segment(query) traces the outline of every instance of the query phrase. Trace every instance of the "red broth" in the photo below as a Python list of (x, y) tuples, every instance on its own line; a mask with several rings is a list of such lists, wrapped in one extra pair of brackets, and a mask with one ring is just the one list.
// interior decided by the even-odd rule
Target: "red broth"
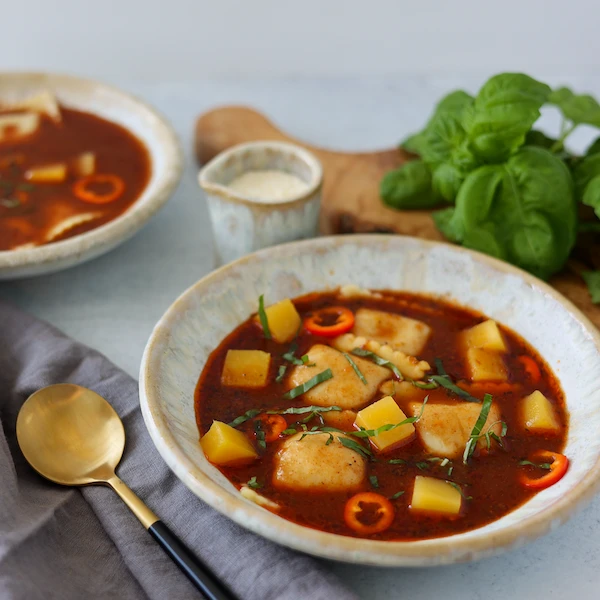
[[(522, 485), (521, 474), (533, 468), (518, 464), (539, 449), (561, 452), (565, 444), (568, 427), (568, 415), (563, 394), (556, 378), (539, 354), (516, 333), (501, 325), (501, 330), (508, 348), (504, 358), (509, 375), (508, 382), (519, 388), (498, 393), (490, 383), (489, 388), (507, 426), (507, 432), (503, 440), (505, 448), (496, 447), (487, 455), (477, 451), (466, 466), (458, 457), (443, 467), (425, 450), (418, 437), (407, 445), (376, 457), (386, 459), (367, 462), (367, 476), (361, 488), (346, 492), (283, 490), (273, 485), (274, 459), (286, 436), (259, 450), (259, 459), (243, 466), (234, 467), (220, 466), (220, 470), (238, 489), (253, 478), (260, 486), (257, 492), (280, 505), (279, 515), (302, 525), (336, 534), (380, 540), (412, 540), (446, 536), (478, 528), (499, 518), (523, 504), (536, 493)], [(292, 406), (304, 406), (301, 395), (290, 402), (281, 398), (290, 387), (286, 381), (274, 382), (280, 365), (290, 365), (281, 356), (291, 346), (265, 339), (255, 319), (251, 318), (232, 332), (211, 354), (198, 382), (195, 398), (197, 424), (201, 435), (205, 434), (215, 419), (227, 423), (252, 408), (280, 409)], [(482, 314), (438, 299), (405, 293), (384, 292), (382, 300), (371, 297), (342, 299), (333, 293), (318, 293), (295, 299), (294, 305), (302, 317), (322, 307), (341, 304), (353, 311), (363, 307), (402, 315), (423, 321), (432, 328), (432, 334), (419, 357), (434, 365), (435, 358), (440, 358), (452, 381), (459, 383), (469, 380), (463, 351), (458, 338), (460, 332), (485, 320)], [(372, 491), (389, 498), (400, 492), (404, 493), (391, 501), (395, 512), (392, 526), (380, 533), (361, 535), (347, 525), (343, 517), (345, 504), (358, 491)], [(226, 354), (229, 349), (258, 349), (271, 353), (270, 378), (266, 388), (252, 390), (222, 386), (221, 375)], [(409, 508), (415, 479), (419, 475), (451, 481), (460, 486), (464, 494), (460, 515), (454, 518), (416, 513)], [(551, 401), (560, 425), (560, 434), (534, 434), (525, 430), (521, 413), (522, 399), (538, 389)], [(303, 329), (297, 335), (298, 357), (305, 353), (316, 343), (330, 344), (332, 340), (310, 334)], [(458, 399), (442, 388), (422, 391), (422, 397), (429, 394), (429, 403), (447, 403)], [(521, 361), (522, 356), (530, 357), (539, 369), (542, 378), (534, 384)], [(252, 421), (239, 426), (254, 441)], [(289, 426), (305, 415), (285, 415)], [(388, 459), (404, 459), (405, 464), (390, 464)], [(368, 404), (381, 398), (384, 394), (377, 394)], [(372, 476), (376, 477), (377, 489), (370, 480)], [(308, 426), (319, 425), (315, 418)]]
[[(61, 107), (62, 121), (57, 123), (43, 115), (38, 130), (25, 137), (0, 141), (0, 250), (8, 250), (24, 246), (46, 244), (78, 235), (107, 223), (125, 212), (139, 197), (150, 179), (151, 167), (148, 151), (134, 135), (121, 126), (89, 113)], [(108, 176), (113, 179), (89, 181), (88, 190), (110, 201), (98, 203), (81, 200), (73, 190), (83, 178), (77, 171), (76, 160), (81, 154), (92, 152), (95, 156), (94, 176)], [(28, 171), (36, 168), (63, 163), (67, 167), (64, 180), (56, 182), (40, 182), (28, 179)], [(89, 220), (60, 232), (61, 224), (78, 215), (90, 216)], [(114, 181), (119, 181), (118, 198), (109, 200), (114, 186)]]

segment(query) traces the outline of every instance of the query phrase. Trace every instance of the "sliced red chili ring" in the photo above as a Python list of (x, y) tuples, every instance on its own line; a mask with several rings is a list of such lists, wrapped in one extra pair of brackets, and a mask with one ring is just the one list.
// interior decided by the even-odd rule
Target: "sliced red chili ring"
[(367, 535), (383, 532), (391, 526), (395, 515), (394, 509), (390, 501), (385, 497), (379, 494), (372, 492), (363, 492), (355, 495), (348, 500), (345, 506), (344, 513), (344, 518), (347, 525), (356, 532), (360, 534)]
[[(106, 204), (117, 200), (123, 193), (125, 189), (125, 184), (122, 178), (113, 174), (94, 174), (78, 179), (73, 185), (73, 193), (79, 199), (85, 202), (95, 204)], [(90, 189), (93, 185), (110, 187), (107, 191), (103, 193)]]
[(323, 308), (315, 311), (304, 320), (304, 328), (312, 334), (319, 335), (326, 337), (336, 337), (350, 331), (354, 325), (355, 318), (353, 313), (347, 308), (339, 306), (332, 306)]
[(567, 457), (559, 453), (546, 450), (537, 450), (532, 456), (531, 462), (541, 463), (545, 461), (550, 465), (550, 471), (541, 477), (537, 478), (530, 477), (527, 473), (523, 472), (520, 476), (520, 481), (526, 488), (538, 490), (544, 489), (558, 482), (566, 473), (569, 465), (569, 461)]

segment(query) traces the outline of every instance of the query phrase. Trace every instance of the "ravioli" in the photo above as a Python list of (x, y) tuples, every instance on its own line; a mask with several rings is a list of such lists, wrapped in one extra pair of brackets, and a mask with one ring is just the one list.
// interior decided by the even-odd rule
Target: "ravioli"
[(351, 357), (367, 381), (366, 385), (361, 381), (348, 361), (341, 352), (328, 346), (316, 344), (308, 352), (308, 364), (294, 367), (289, 376), (288, 383), (290, 388), (303, 384), (319, 373), (329, 368), (333, 374), (333, 378), (321, 383), (302, 395), (302, 400), (307, 404), (312, 404), (320, 406), (338, 406), (344, 409), (354, 409), (362, 407), (374, 397), (380, 384), (391, 377), (390, 371), (367, 360), (356, 356)]
[(399, 315), (381, 311), (362, 308), (356, 312), (353, 333), (371, 340), (392, 345), (395, 349), (410, 355), (416, 356), (423, 350), (431, 333), (431, 328), (421, 321)]
[(338, 439), (343, 436), (336, 434), (332, 434), (334, 440), (327, 444), (331, 434), (322, 433), (307, 435), (302, 439), (303, 431), (285, 440), (276, 455), (273, 476), (273, 486), (280, 488), (329, 492), (344, 491), (358, 488), (364, 481), (366, 474), (366, 459), (353, 450), (344, 446)]
[[(468, 402), (458, 402), (451, 404), (427, 404), (419, 421), (414, 424), (422, 444), (429, 453), (442, 458), (458, 458), (462, 455), (473, 428), (481, 412), (481, 404)], [(497, 405), (492, 404), (487, 420), (482, 432), (486, 432), (489, 426), (493, 424), (491, 431), (499, 435), (501, 431), (501, 415)], [(421, 413), (422, 403), (409, 403), (409, 414), (414, 417)], [(487, 444), (482, 437), (477, 444), (480, 448)]]

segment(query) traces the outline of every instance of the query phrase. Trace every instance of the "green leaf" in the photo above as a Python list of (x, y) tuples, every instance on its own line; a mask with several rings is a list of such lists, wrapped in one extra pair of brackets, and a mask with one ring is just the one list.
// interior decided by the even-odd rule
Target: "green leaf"
[(584, 204), (593, 208), (597, 217), (600, 219), (600, 174), (591, 180), (586, 186), (584, 191), (582, 200), (583, 204)]
[(258, 479), (254, 476), (245, 484), (249, 487), (253, 489), (258, 489), (264, 486), (256, 480)]
[(525, 466), (532, 466), (543, 469), (547, 470), (551, 470), (552, 466), (550, 463), (535, 463), (528, 460), (521, 460), (518, 465)]
[(582, 275), (588, 287), (593, 303), (600, 304), (600, 271), (584, 271)]
[(585, 153), (586, 156), (591, 156), (591, 155), (600, 153), (600, 137), (597, 137), (590, 145), (587, 149)]
[(346, 437), (340, 436), (338, 439), (342, 445), (356, 452), (362, 456), (366, 458), (372, 458), (372, 452), (364, 446), (356, 441)]
[(370, 477), (369, 475), (369, 480), (373, 488), (377, 489), (379, 488), (379, 484), (378, 479), (376, 475), (371, 475)]
[(278, 373), (275, 380), (276, 382), (280, 383), (283, 379), (285, 375), (287, 369), (286, 365), (280, 365), (278, 369)]
[(387, 368), (391, 370), (397, 378), (402, 381), (403, 377), (399, 369), (391, 362), (380, 357), (376, 354), (370, 351), (366, 350), (362, 348), (356, 348), (351, 351), (352, 355), (353, 354), (370, 360), (376, 364)]
[(401, 167), (385, 174), (380, 184), (380, 194), (384, 204), (397, 209), (414, 209), (429, 208), (440, 204), (440, 198), (435, 196), (432, 189), (431, 174), (428, 168), (422, 160), (417, 160), (406, 163)]
[(239, 416), (232, 421), (228, 425), (234, 428), (247, 421), (255, 417), (263, 412), (265, 412), (264, 409), (250, 409), (244, 414)]
[(546, 102), (551, 90), (548, 86), (522, 73), (502, 73), (491, 78), (483, 85), (475, 99), (472, 107), (465, 111), (463, 122), (474, 152), (484, 160), (490, 162), (498, 162), (506, 160), (511, 154), (524, 144), (526, 135), (540, 115), (540, 108)]
[(291, 400), (305, 393), (319, 384), (332, 378), (334, 373), (329, 368), (319, 373), (307, 381), (289, 390), (283, 397), (286, 399)]
[(402, 490), (403, 491), (399, 491), (392, 495), (389, 499), (392, 500), (398, 499), (401, 496), (406, 492)]
[(262, 425), (260, 420), (256, 420), (254, 424), (255, 436), (256, 436), (257, 444), (261, 449), (266, 449), (265, 433), (263, 429), (262, 430)]
[(583, 201), (585, 190), (591, 180), (600, 175), (600, 153), (587, 155), (584, 159), (578, 162), (573, 169), (573, 176), (575, 195), (578, 201)]
[(458, 484), (454, 482), (450, 481), (446, 481), (446, 483), (447, 483), (453, 487), (458, 490), (462, 498), (466, 500), (471, 500), (473, 496), (468, 496), (463, 492), (462, 487)]
[(461, 118), (462, 114), (466, 108), (472, 104), (473, 98), (467, 93), (461, 90), (457, 90), (448, 94), (439, 101), (435, 108), (433, 113), (428, 122), (422, 131), (412, 135), (407, 138), (400, 144), (402, 148), (410, 152), (421, 155), (426, 143), (426, 133), (432, 123), (439, 114), (448, 113), (454, 114), (457, 118)]
[(435, 363), (438, 374), (430, 376), (430, 380), (466, 401), (478, 403), (481, 401), (466, 391), (454, 384), (446, 371), (440, 358), (435, 358)]
[(368, 385), (368, 383), (366, 379), (356, 364), (347, 352), (342, 352), (343, 355), (349, 363), (357, 376), (361, 381), (364, 385)]
[(555, 139), (551, 138), (541, 131), (533, 129), (533, 130), (528, 131), (525, 137), (525, 144), (528, 145), (537, 146), (549, 149), (556, 143)]
[(574, 94), (569, 88), (561, 87), (550, 94), (548, 98), (548, 102), (558, 107), (566, 118), (576, 125), (581, 124), (588, 124), (596, 127), (600, 127), (600, 106), (596, 100), (591, 96), (587, 94), (579, 95)]
[(482, 430), (487, 420), (492, 404), (492, 396), (485, 393), (480, 414), (472, 430), (468, 441), (465, 447), (465, 450), (463, 454), (463, 461), (465, 465), (474, 451)]
[(426, 396), (423, 401), (419, 414), (415, 416), (406, 418), (400, 422), (394, 424), (388, 423), (374, 429), (361, 429), (358, 431), (347, 432), (350, 435), (361, 438), (374, 437), (379, 435), (382, 433), (395, 429), (407, 424), (413, 424), (419, 421), (423, 414), (426, 405), (430, 396)]
[(460, 224), (455, 217), (455, 207), (449, 207), (449, 208), (437, 211), (432, 214), (432, 217), (437, 227), (447, 239), (455, 243), (462, 243), (464, 233)]
[(455, 199), (462, 184), (466, 176), (467, 172), (462, 170), (458, 167), (450, 163), (443, 163), (434, 170), (432, 178), (432, 186), (434, 194), (438, 197), (440, 197), (449, 202), (454, 203)]
[(260, 294), (259, 299), (258, 314), (263, 330), (263, 334), (266, 339), (270, 339), (272, 338), (264, 305), (264, 295)]
[(571, 175), (563, 162), (547, 150), (537, 147), (527, 146), (522, 148), (503, 165), (488, 165), (477, 169), (469, 175), (460, 189), (456, 204), (456, 208), (448, 227), (462, 232), (462, 244), (468, 247), (508, 261), (545, 280), (563, 267), (575, 242), (577, 231), (577, 208), (573, 198)]

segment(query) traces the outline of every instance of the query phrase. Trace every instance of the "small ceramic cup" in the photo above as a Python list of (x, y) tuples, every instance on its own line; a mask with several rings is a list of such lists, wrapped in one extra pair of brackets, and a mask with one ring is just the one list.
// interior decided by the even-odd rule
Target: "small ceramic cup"
[[(199, 174), (199, 183), (206, 195), (212, 226), (218, 264), (226, 263), (256, 250), (289, 241), (317, 236), (322, 184), (322, 166), (315, 156), (303, 148), (284, 142), (258, 141), (238, 145), (221, 153), (202, 168)], [(307, 183), (307, 188), (298, 195), (281, 200), (267, 202), (241, 194), (228, 187), (229, 183), (247, 171), (278, 170), (295, 175)]]

